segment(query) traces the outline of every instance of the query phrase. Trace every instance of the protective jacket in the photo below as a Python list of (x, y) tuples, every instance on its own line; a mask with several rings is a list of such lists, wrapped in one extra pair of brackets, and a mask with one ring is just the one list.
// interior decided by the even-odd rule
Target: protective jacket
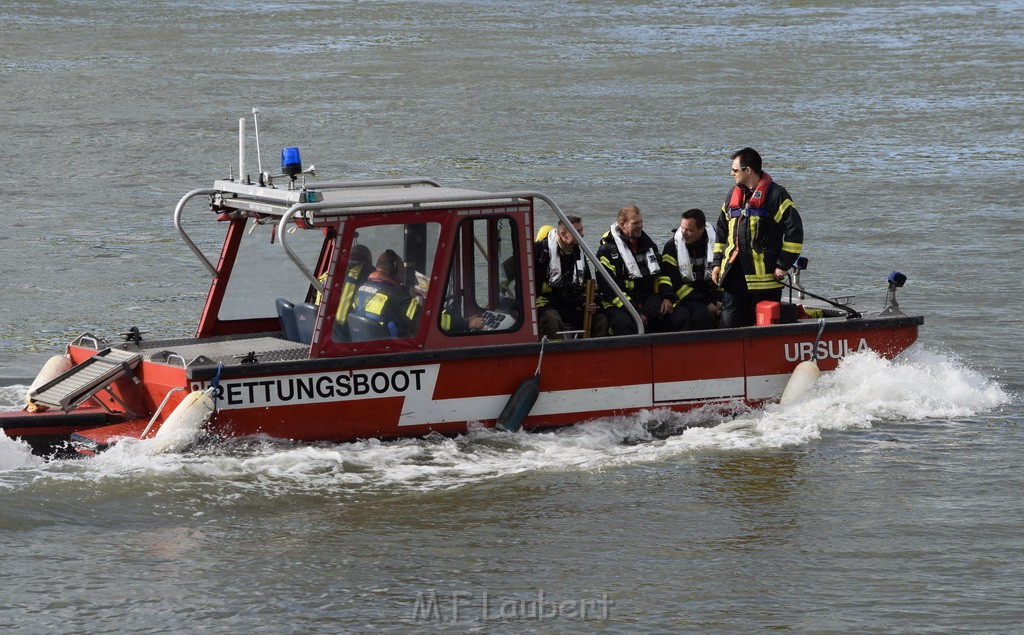
[[(688, 267), (681, 267), (678, 253), (680, 240), (677, 240), (675, 235), (666, 242), (661, 258), (662, 272), (659, 290), (670, 289), (674, 292), (673, 300), (677, 302), (685, 299), (696, 300), (706, 305), (715, 301), (717, 295), (710, 280), (710, 267), (707, 259), (709, 238), (706, 231), (701, 239), (692, 245), (685, 245), (683, 257), (687, 259)], [(684, 276), (681, 270), (688, 269), (690, 275)], [(674, 232), (679, 233), (678, 227)]]
[(470, 331), (470, 324), (469, 319), (463, 316), (461, 311), (457, 305), (456, 298), (448, 297), (443, 304), (440, 320), (440, 326), (443, 331), (449, 334), (455, 334), (466, 333)]
[[(642, 307), (648, 297), (658, 295), (661, 270), (657, 247), (645, 232), (634, 242), (620, 236), (618, 242), (613, 235), (613, 231), (619, 230), (614, 226), (602, 236), (597, 254), (598, 259), (635, 307)], [(623, 308), (622, 302), (608, 285), (602, 276), (598, 276), (598, 287), (604, 308)], [(624, 255), (635, 263), (636, 271), (632, 273), (619, 247), (620, 241), (631, 253)], [(672, 289), (665, 289), (664, 297), (673, 298)]]
[(355, 294), (355, 299), (350, 313), (369, 317), (387, 328), (393, 338), (403, 338), (415, 335), (418, 325), (420, 303), (415, 300), (407, 289), (385, 274), (375, 270), (358, 289)]
[(803, 228), (799, 213), (785, 188), (774, 182), (767, 173), (762, 172), (760, 182), (752, 191), (737, 184), (723, 206), (717, 222), (714, 266), (721, 266), (719, 282), (723, 282), (732, 267), (739, 266), (744, 274), (748, 291), (778, 290), (783, 285), (774, 277), (774, 269), (779, 268), (785, 270), (791, 267), (802, 250)]
[[(344, 323), (353, 304), (356, 291), (374, 269), (371, 264), (358, 262), (349, 267), (344, 280), (341, 296), (336, 310), (335, 319), (336, 324), (340, 325)], [(326, 283), (327, 273), (323, 273), (318, 279), (322, 285)], [(322, 295), (319, 291), (316, 296), (315, 302), (318, 306), (322, 300)]]
[(576, 325), (582, 324), (584, 311), (583, 307), (585, 283), (593, 277), (579, 245), (574, 245), (569, 252), (563, 251), (561, 244), (557, 239), (557, 232), (551, 231), (546, 238), (534, 242), (535, 280), (538, 313), (551, 308), (557, 310), (563, 321)]

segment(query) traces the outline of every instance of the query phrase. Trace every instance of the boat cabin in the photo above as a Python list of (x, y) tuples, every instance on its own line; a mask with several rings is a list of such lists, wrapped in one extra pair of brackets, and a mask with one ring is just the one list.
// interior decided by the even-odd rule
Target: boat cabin
[[(311, 187), (290, 183), (288, 188), (217, 180), (213, 189), (190, 192), (179, 204), (175, 216), (177, 229), (213, 276), (197, 334), (199, 338), (281, 331), (284, 338), (308, 345), (310, 358), (535, 342), (539, 341), (533, 287), (534, 200), (541, 196), (560, 217), (558, 206), (538, 192), (496, 193), (444, 187), (429, 179), (323, 182)], [(413, 322), (403, 330), (350, 311), (359, 286), (383, 253), (399, 262), (384, 262), (410, 299), (402, 308)], [(189, 198), (208, 195), (211, 210), (226, 227), (226, 235), (216, 267), (204, 256), (182, 227), (181, 213)], [(468, 318), (481, 316), (484, 328), (469, 329)]]

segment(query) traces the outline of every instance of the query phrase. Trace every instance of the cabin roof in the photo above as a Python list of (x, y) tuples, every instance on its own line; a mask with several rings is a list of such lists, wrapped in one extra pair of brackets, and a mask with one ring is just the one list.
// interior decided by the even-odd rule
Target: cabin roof
[(371, 210), (375, 212), (407, 211), (417, 209), (442, 209), (452, 207), (492, 207), (522, 203), (520, 198), (474, 189), (438, 186), (428, 179), (410, 179), (355, 182), (308, 183), (304, 189), (290, 189), (247, 184), (233, 181), (215, 181), (215, 187), (221, 194), (220, 204), (230, 208), (249, 209), (263, 213), (283, 213), (294, 204), (315, 204), (318, 209), (344, 209), (354, 212)]

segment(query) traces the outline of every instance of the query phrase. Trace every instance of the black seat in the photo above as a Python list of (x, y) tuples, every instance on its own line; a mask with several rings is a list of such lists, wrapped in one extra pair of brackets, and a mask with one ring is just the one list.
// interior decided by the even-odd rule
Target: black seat
[(293, 303), (283, 298), (276, 298), (276, 304), (277, 312), (284, 337), (286, 340), (300, 342)]
[(332, 336), (335, 342), (350, 342), (351, 340), (347, 323), (341, 323), (335, 322), (332, 331)]
[(390, 339), (391, 335), (386, 327), (373, 319), (364, 315), (355, 314), (350, 312), (347, 317), (346, 322), (352, 342), (370, 341), (384, 339)]
[(294, 306), (294, 314), (296, 323), (297, 337), (296, 341), (307, 344), (311, 342), (318, 308), (315, 304), (303, 303)]

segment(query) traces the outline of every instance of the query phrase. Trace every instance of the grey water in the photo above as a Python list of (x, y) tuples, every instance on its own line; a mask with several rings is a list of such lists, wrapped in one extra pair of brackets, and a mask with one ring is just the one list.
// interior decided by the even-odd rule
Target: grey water
[[(180, 195), (237, 171), (237, 121), (259, 106), (262, 162), (273, 168), (282, 146), (298, 146), (323, 179), (428, 176), (458, 187), (540, 189), (583, 218), (594, 242), (622, 205), (639, 204), (654, 240), (663, 242), (686, 207), (718, 210), (730, 187), (729, 154), (746, 144), (761, 150), (767, 171), (790, 191), (805, 221), (808, 291), (852, 295), (867, 308), (882, 308), (887, 273), (898, 269), (910, 278), (898, 297), (905, 311), (926, 315), (918, 344), (893, 361), (853, 355), (796, 408), (773, 407), (727, 419), (709, 412), (596, 420), (553, 433), (504, 435), (478, 430), (458, 438), (302, 446), (253, 438), (155, 458), (120, 447), (91, 461), (45, 461), (12, 439), (0, 438), (0, 630), (35, 632), (682, 632), (1019, 632), (1024, 618), (1024, 508), (1020, 452), (1024, 436), (1020, 166), (1024, 161), (1024, 1), (833, 1), (332, 1), (10, 2), (0, 18), (0, 137), (6, 182), (0, 236), (0, 407), (13, 410), (43, 361), (83, 331), (110, 338), (132, 326), (163, 336), (191, 335), (210, 280), (176, 234), (170, 219)], [(221, 236), (196, 217), (189, 229), (212, 258)], [(706, 425), (664, 438), (650, 428)]]

